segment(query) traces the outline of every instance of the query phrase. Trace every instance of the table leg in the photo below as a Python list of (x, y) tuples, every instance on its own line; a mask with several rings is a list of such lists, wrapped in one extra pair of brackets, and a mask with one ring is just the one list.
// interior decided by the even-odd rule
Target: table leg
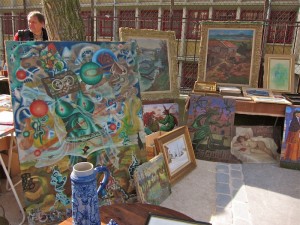
[[(14, 137), (14, 132), (12, 132), (11, 135), (8, 153), (8, 174), (10, 174), (11, 166), (12, 157), (12, 153), (14, 146), (15, 144), (15, 147), (17, 143), (16, 142), (15, 135)], [(6, 190), (9, 191), (11, 190), (11, 186), (10, 188), (9, 183), (7, 179), (6, 186)], [(21, 182), (21, 180), (18, 181), (18, 182), (13, 185), (16, 186), (20, 184)]]

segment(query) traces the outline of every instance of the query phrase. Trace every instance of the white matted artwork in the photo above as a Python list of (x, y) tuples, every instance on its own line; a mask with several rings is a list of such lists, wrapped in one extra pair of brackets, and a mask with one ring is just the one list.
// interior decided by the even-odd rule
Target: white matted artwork
[(156, 139), (155, 140), (155, 145), (158, 150), (163, 153), (166, 164), (167, 170), (170, 180), (171, 184), (172, 184), (181, 178), (186, 174), (196, 167), (196, 163), (191, 141), (189, 133), (187, 126), (182, 126), (171, 131), (164, 134)]

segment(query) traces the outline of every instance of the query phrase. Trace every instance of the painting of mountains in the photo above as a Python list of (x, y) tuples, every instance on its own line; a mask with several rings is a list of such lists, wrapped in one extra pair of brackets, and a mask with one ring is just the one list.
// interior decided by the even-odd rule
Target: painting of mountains
[(200, 58), (203, 57), (203, 63), (199, 61), (198, 77), (203, 78), (204, 81), (209, 82), (216, 82), (220, 84), (243, 86), (251, 86), (256, 87), (258, 79), (258, 75), (260, 59), (259, 53), (260, 55), (261, 30), (259, 26), (255, 25), (220, 24), (215, 24), (211, 24), (202, 26), (201, 41)]

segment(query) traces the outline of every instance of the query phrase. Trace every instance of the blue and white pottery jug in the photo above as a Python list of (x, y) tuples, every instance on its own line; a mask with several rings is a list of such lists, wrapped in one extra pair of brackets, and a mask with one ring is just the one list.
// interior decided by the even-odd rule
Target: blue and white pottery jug
[[(107, 167), (101, 166), (94, 168), (92, 163), (86, 162), (81, 162), (73, 165), (73, 170), (71, 174), (72, 194), (72, 209), (73, 225), (97, 225), (101, 224), (98, 199), (98, 194), (102, 195), (101, 194), (105, 187), (108, 182), (109, 175), (109, 171)], [(98, 188), (97, 186), (97, 174), (102, 172), (104, 173), (104, 177)]]

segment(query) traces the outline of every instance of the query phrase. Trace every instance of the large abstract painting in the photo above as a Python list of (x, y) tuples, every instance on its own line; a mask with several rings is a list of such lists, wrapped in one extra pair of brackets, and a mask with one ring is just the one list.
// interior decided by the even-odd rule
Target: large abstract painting
[(201, 41), (200, 56), (198, 68), (198, 81), (215, 82), (220, 84), (240, 86), (245, 86), (258, 87), (258, 77), (260, 62), (260, 55), (262, 31), (262, 23), (246, 23), (224, 22), (203, 22), (201, 28)]
[(195, 95), (191, 95), (190, 100), (190, 104), (188, 114), (188, 119), (187, 123), (191, 136), (194, 151), (197, 159), (202, 159), (210, 161), (233, 162), (238, 160), (230, 154), (231, 135), (232, 136), (234, 122), (235, 108), (235, 99), (224, 99), (221, 97)]
[(97, 43), (79, 42), (22, 42), (6, 41), (6, 50), (15, 126), (26, 210), (30, 222), (36, 224), (55, 223), (71, 215), (70, 182), (69, 176), (73, 165), (81, 161), (88, 161), (96, 165), (104, 165), (109, 168), (111, 175), (105, 195), (100, 197), (101, 204), (109, 204), (132, 201), (136, 198), (133, 177), (134, 169), (146, 159), (146, 152), (144, 148), (144, 141), (145, 137), (142, 116), (142, 106), (140, 94), (136, 61), (136, 42), (101, 42)]
[(281, 147), (281, 151), (280, 166), (283, 167), (287, 168), (300, 170), (300, 147), (299, 149), (300, 141), (300, 107), (298, 106), (288, 106), (286, 107), (284, 128), (282, 145)]
[(141, 95), (143, 100), (172, 99), (176, 99), (179, 95), (177, 62), (176, 51), (177, 47), (174, 31), (161, 31), (146, 29), (136, 29), (121, 27), (119, 30), (119, 34), (122, 41), (136, 40), (138, 47), (137, 58), (139, 67)]

